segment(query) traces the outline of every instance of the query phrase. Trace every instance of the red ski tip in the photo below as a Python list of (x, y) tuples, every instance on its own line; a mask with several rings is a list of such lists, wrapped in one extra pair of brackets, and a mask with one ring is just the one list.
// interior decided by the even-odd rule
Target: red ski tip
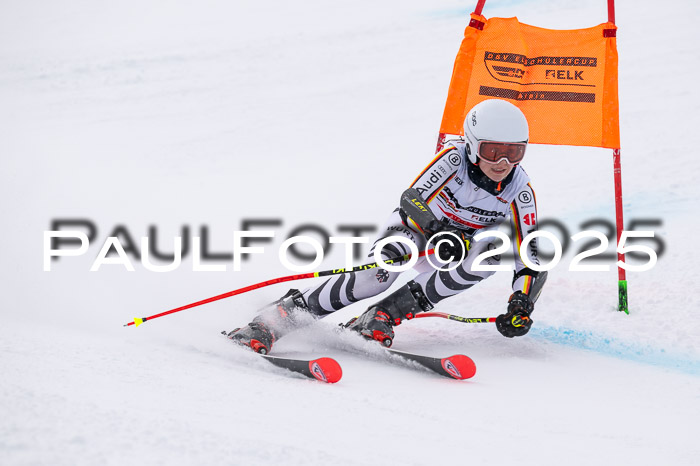
[(337, 383), (342, 377), (342, 369), (338, 362), (331, 358), (325, 357), (309, 361), (309, 368), (313, 376), (319, 380), (328, 383)]
[(445, 358), (441, 360), (442, 366), (446, 372), (450, 374), (453, 378), (462, 380), (472, 378), (476, 372), (476, 367), (474, 362), (472, 359), (465, 355), (458, 354)]

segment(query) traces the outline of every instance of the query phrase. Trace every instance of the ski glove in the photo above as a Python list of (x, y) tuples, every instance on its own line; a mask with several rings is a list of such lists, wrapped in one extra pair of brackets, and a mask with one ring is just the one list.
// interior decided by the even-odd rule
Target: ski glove
[(441, 222), (439, 226), (435, 225), (435, 233), (431, 234), (428, 239), (436, 249), (435, 254), (442, 262), (453, 261), (462, 262), (467, 256), (470, 246), (470, 237), (463, 231), (457, 228), (451, 227)]
[(522, 336), (527, 333), (532, 325), (532, 319), (529, 317), (535, 306), (528, 295), (518, 290), (510, 296), (508, 303), (508, 309), (506, 313), (499, 315), (496, 319), (496, 326), (499, 332), (506, 337), (511, 338), (517, 336)]

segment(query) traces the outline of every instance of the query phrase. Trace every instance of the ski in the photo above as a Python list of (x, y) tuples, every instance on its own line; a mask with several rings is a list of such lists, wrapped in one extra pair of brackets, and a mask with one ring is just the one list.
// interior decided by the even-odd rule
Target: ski
[(327, 383), (336, 383), (342, 378), (342, 371), (341, 367), (337, 361), (331, 358), (325, 357), (310, 360), (287, 358), (267, 355), (257, 354), (275, 366), (281, 367), (319, 381)]
[[(253, 352), (270, 363), (276, 366), (284, 368), (293, 372), (301, 374), (312, 379), (327, 383), (337, 383), (342, 377), (342, 369), (338, 362), (332, 358), (324, 357), (308, 360), (304, 359), (288, 358), (268, 355)], [(227, 331), (222, 331), (222, 335), (227, 335)]]
[(437, 374), (447, 377), (460, 380), (468, 379), (474, 376), (476, 372), (476, 367), (474, 361), (466, 355), (458, 354), (442, 358), (423, 355), (396, 350), (386, 348), (385, 351), (393, 356), (403, 360), (412, 361), (417, 363), (421, 366), (428, 369)]
[[(373, 360), (393, 363), (405, 368), (414, 369), (423, 368), (442, 376), (460, 380), (468, 379), (474, 376), (476, 372), (476, 366), (473, 360), (466, 355), (458, 354), (446, 357), (436, 357), (402, 351), (388, 348), (380, 343), (372, 340), (363, 340), (366, 346), (360, 347), (354, 337), (360, 336), (346, 333), (346, 327), (342, 324), (335, 328), (339, 338), (334, 346), (338, 349), (351, 352)], [(350, 339), (345, 338), (350, 335)]]

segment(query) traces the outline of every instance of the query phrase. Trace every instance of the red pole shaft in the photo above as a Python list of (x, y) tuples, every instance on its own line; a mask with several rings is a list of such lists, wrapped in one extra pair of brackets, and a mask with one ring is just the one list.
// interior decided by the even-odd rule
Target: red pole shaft
[(439, 312), (427, 312), (423, 313), (415, 314), (415, 318), (437, 317), (446, 319), (453, 320), (464, 323), (492, 323), (496, 321), (496, 317), (465, 317)]
[(608, 22), (615, 24), (615, 9), (614, 0), (608, 0)]
[[(441, 132), (440, 132), (438, 136), (435, 153), (437, 154), (439, 152), (444, 148), (444, 144), (446, 141), (446, 134)], [(478, 0), (474, 12), (471, 14), (481, 15), (483, 8), (485, 4), (486, 0)], [(470, 25), (472, 24), (470, 21)]]
[[(619, 148), (613, 150), (614, 173), (615, 193), (616, 220), (617, 238), (617, 245), (619, 245), (621, 236), (624, 229), (622, 197), (621, 166), (621, 152)], [(626, 272), (623, 268), (618, 266), (618, 310), (629, 314), (628, 303), (628, 297), (626, 277)], [(614, 0), (608, 0), (608, 22), (615, 24), (615, 9)], [(624, 264), (625, 260), (624, 254), (618, 253), (618, 261)]]
[[(343, 269), (322, 271), (322, 272), (293, 275), (277, 278), (251, 285), (182, 306), (150, 316), (135, 320), (124, 325), (124, 327), (135, 325), (137, 326), (144, 322), (167, 315), (213, 302), (274, 284), (290, 281), (348, 273), (354, 270), (360, 270), (365, 267), (378, 265), (375, 263), (348, 270)], [(434, 249), (419, 252), (419, 258), (427, 255), (434, 254)], [(391, 260), (408, 260), (411, 254), (399, 258), (395, 258)]]
[[(622, 196), (621, 169), (621, 158), (620, 149), (613, 149), (614, 169), (615, 197), (617, 237), (617, 243), (618, 245), (624, 228)], [(618, 266), (618, 272), (619, 280), (626, 280), (626, 273), (624, 269)], [(618, 253), (618, 260), (625, 263), (625, 258), (624, 254)]]
[[(313, 273), (305, 273), (307, 274), (302, 274), (277, 278), (238, 289), (199, 301), (179, 307), (157, 314), (143, 318), (143, 322), (174, 313), (230, 297), (260, 288), (283, 282), (309, 278), (313, 278), (316, 275)], [(130, 326), (136, 324), (133, 321), (123, 326)]]
[[(614, 169), (615, 194), (617, 243), (619, 245), (621, 236), (624, 228), (623, 215), (622, 194), (620, 149), (613, 149)], [(618, 310), (629, 315), (628, 297), (628, 293), (626, 277), (626, 272), (622, 267), (618, 266)], [(625, 260), (624, 254), (618, 253), (618, 261), (624, 264)]]

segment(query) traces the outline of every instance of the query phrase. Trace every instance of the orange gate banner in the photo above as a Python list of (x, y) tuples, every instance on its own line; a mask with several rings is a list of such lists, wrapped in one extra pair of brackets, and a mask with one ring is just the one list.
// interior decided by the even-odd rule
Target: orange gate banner
[(463, 124), (468, 110), (481, 101), (493, 98), (505, 99), (518, 106), (528, 119), (531, 143), (619, 148), (619, 111), (617, 81), (618, 61), (616, 43), (616, 26), (612, 23), (604, 23), (591, 28), (572, 30), (549, 30), (520, 23), (517, 18), (487, 18), (472, 13), (472, 21), (465, 31), (465, 35), (456, 59), (441, 126), (441, 134), (463, 134)]

